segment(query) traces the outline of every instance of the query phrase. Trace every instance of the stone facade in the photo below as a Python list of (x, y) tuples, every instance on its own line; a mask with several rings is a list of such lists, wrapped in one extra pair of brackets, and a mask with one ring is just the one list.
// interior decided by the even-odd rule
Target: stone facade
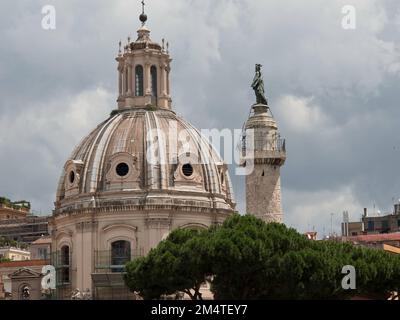
[(51, 237), (43, 236), (30, 244), (29, 250), (31, 254), (31, 260), (41, 260), (50, 259), (51, 248), (51, 244), (52, 242)]
[(12, 300), (40, 300), (42, 295), (41, 282), (43, 275), (40, 273), (27, 268), (22, 268), (10, 275), (12, 286)]
[(97, 255), (103, 252), (111, 252), (113, 243), (120, 240), (129, 241), (132, 257), (144, 255), (166, 237), (171, 230), (179, 228), (207, 228), (212, 225), (221, 223), (229, 216), (229, 212), (224, 213), (212, 212), (187, 212), (178, 210), (174, 211), (168, 208), (155, 211), (141, 211), (125, 210), (121, 210), (98, 213), (94, 210), (90, 213), (82, 213), (77, 216), (66, 215), (54, 217), (54, 228), (52, 246), (56, 251), (60, 252), (64, 246), (69, 246), (70, 256), (71, 287), (83, 290), (92, 289), (91, 274), (97, 272), (98, 266), (102, 263)]
[(41, 273), (43, 267), (51, 262), (48, 260), (25, 260), (23, 261), (18, 261), (6, 262), (0, 263), (0, 279), (1, 277), (3, 282), (5, 294), (11, 295), (12, 289), (12, 281), (10, 276), (19, 270), (24, 268), (33, 271), (37, 273)]
[(268, 164), (258, 164), (260, 165), (255, 165), (253, 173), (246, 176), (246, 212), (256, 215), (258, 217), (263, 219), (267, 222), (282, 222), (283, 218), (281, 202), (280, 169), (280, 166), (272, 166)]
[(2, 247), (4, 248), (0, 248), (0, 258), (8, 259), (12, 261), (17, 261), (30, 260), (31, 255), (29, 251), (21, 249), (22, 248), (6, 247)]
[(26, 218), (29, 213), (29, 209), (23, 207), (16, 209), (0, 203), (0, 221), (2, 221), (22, 219)]

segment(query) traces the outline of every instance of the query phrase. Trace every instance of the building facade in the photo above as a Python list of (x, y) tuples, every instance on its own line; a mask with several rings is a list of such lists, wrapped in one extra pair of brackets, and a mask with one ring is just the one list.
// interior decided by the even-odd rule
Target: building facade
[(13, 261), (17, 261), (30, 260), (30, 252), (26, 250), (20, 248), (12, 247), (3, 247), (1, 248), (0, 249), (0, 259), (5, 259)]
[(25, 269), (29, 270), (39, 275), (42, 271), (43, 267), (50, 264), (50, 260), (24, 260), (22, 261), (16, 261), (6, 262), (0, 263), (0, 279), (2, 279), (5, 296), (11, 298), (12, 294), (13, 283), (12, 279), (12, 275), (16, 273), (20, 270)]
[(54, 213), (50, 221), (52, 244), (52, 263), (57, 269), (57, 283), (65, 298), (73, 289), (90, 290), (96, 299), (128, 298), (122, 275), (125, 263), (138, 256), (145, 255), (174, 229), (183, 228), (203, 229), (220, 224), (235, 211), (235, 202), (227, 166), (210, 144), (192, 125), (173, 111), (170, 86), (171, 58), (168, 51), (168, 44), (163, 40), (161, 45), (151, 40), (150, 31), (144, 24), (146, 18), (142, 15), (143, 26), (138, 30), (138, 38), (120, 50), (117, 58), (119, 86), (118, 99), (118, 109), (113, 111), (110, 116), (82, 140), (65, 163), (58, 185)]
[(24, 219), (29, 214), (30, 210), (30, 203), (25, 201), (23, 201), (13, 202), (6, 198), (2, 197), (0, 197), (0, 222), (10, 220)]
[(365, 208), (362, 216), (361, 221), (356, 222), (352, 222), (344, 221), (342, 224), (342, 236), (352, 236), (372, 234), (395, 233), (400, 232), (400, 204), (395, 204), (394, 208), (392, 213), (388, 213), (384, 215), (375, 215), (373, 216), (369, 215), (367, 209)]
[(365, 231), (369, 234), (386, 233), (400, 232), (400, 218), (399, 205), (395, 205), (395, 209), (393, 213), (382, 216), (366, 216), (368, 215), (363, 216), (362, 220), (364, 227)]
[(353, 236), (345, 237), (341, 237), (341, 241), (350, 242), (355, 245), (359, 245), (369, 247), (380, 249), (385, 249), (383, 250), (390, 249), (386, 247), (389, 246), (395, 248), (400, 249), (400, 233), (391, 233), (387, 234), (372, 234)]
[(364, 228), (364, 224), (361, 220), (361, 222), (343, 222), (341, 226), (342, 230), (342, 236), (346, 236), (344, 237), (351, 236), (355, 236), (365, 234)]
[(4, 237), (8, 239), (29, 244), (43, 236), (49, 236), (48, 227), (48, 221), (49, 217), (37, 216), (31, 215), (27, 215), (26, 217), (19, 219), (7, 219), (0, 222), (0, 237)]
[(51, 237), (47, 236), (44, 236), (40, 238), (31, 243), (29, 247), (29, 250), (31, 254), (31, 260), (43, 260), (50, 259), (51, 251), (51, 245), (52, 241)]

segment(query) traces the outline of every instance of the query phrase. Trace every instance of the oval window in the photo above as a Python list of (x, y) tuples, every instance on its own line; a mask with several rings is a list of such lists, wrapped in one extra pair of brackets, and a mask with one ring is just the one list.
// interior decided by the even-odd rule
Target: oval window
[(129, 166), (125, 163), (121, 163), (119, 164), (118, 164), (116, 168), (116, 172), (118, 176), (123, 177), (127, 175), (128, 175), (129, 171)]
[(182, 171), (185, 176), (188, 177), (192, 176), (193, 174), (193, 168), (191, 164), (184, 164), (182, 167)]
[(75, 172), (73, 171), (71, 171), (69, 175), (69, 181), (72, 185), (74, 183), (75, 179)]

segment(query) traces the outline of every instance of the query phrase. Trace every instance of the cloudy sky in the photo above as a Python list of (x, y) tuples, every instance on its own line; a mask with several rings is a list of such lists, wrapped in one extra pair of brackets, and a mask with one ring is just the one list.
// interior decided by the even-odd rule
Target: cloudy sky
[[(387, 212), (400, 197), (399, 161), (400, 157), (400, 84), (400, 2), (396, 0), (212, 0), (148, 0), (147, 12), (153, 40), (168, 39), (173, 57), (172, 87), (175, 110), (199, 128), (241, 128), (255, 99), (250, 86), (254, 73), (254, 63), (262, 63), (269, 102), (282, 134), (287, 139), (288, 159), (282, 170), (283, 202), (286, 223), (303, 231), (314, 228), (322, 234), (330, 231), (332, 212), (335, 230), (339, 231), (342, 212), (348, 210), (352, 219), (359, 219), (363, 207)], [(115, 108), (117, 76), (115, 58), (120, 38), (125, 43), (128, 35), (134, 37), (139, 26), (140, 0), (1, 0), (0, 7), (0, 193), (15, 200), (23, 199), (30, 200), (36, 213), (49, 214), (52, 210), (58, 176), (73, 147)], [(45, 5), (53, 5), (56, 10), (56, 30), (43, 30), (41, 9)], [(343, 6), (351, 4), (356, 10), (356, 30), (342, 28)], [(244, 211), (244, 180), (231, 174), (239, 210)]]

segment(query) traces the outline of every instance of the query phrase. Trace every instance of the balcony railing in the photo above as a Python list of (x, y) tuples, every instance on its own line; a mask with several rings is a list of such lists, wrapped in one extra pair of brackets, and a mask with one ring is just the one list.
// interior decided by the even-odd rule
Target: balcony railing
[(126, 263), (144, 255), (143, 248), (131, 250), (127, 252), (118, 252), (110, 250), (99, 250), (95, 251), (95, 273), (117, 273), (124, 272)]
[(279, 138), (272, 139), (254, 140), (249, 144), (245, 136), (243, 136), (242, 139), (242, 156), (248, 156), (252, 153), (270, 152), (271, 154), (275, 152), (276, 153), (285, 153), (286, 151), (286, 143), (285, 139)]

